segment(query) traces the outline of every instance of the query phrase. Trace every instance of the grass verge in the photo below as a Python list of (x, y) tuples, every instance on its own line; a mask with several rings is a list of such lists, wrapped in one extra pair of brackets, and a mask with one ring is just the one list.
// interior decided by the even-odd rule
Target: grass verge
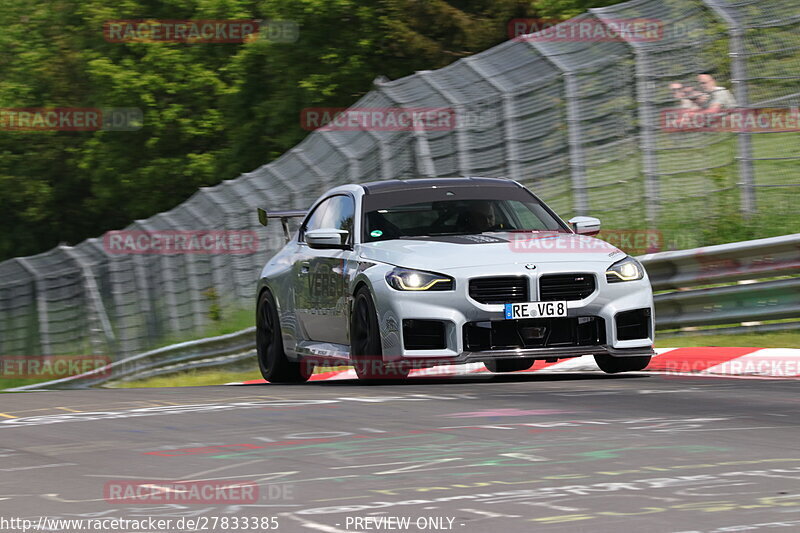
[(703, 335), (656, 338), (656, 347), (661, 348), (706, 346), (735, 347), (780, 348), (800, 348), (800, 331), (789, 331), (719, 335)]
[(257, 379), (261, 378), (260, 372), (256, 369), (248, 372), (231, 372), (211, 369), (205, 370), (192, 370), (172, 375), (164, 376), (159, 376), (137, 381), (125, 382), (121, 382), (115, 385), (114, 388), (153, 388), (199, 386), (220, 385), (231, 382), (239, 382)]

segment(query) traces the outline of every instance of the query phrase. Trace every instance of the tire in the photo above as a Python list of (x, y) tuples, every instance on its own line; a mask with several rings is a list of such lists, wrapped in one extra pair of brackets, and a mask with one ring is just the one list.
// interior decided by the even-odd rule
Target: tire
[(274, 298), (269, 290), (265, 290), (259, 297), (256, 316), (256, 337), (259, 369), (265, 380), (271, 383), (302, 383), (308, 380), (313, 370), (313, 366), (298, 362), (292, 362), (288, 360), (284, 351), (278, 313)]
[(645, 369), (649, 364), (651, 360), (651, 356), (615, 357), (608, 355), (595, 355), (595, 360), (600, 369), (604, 372), (609, 374), (632, 371), (640, 371)]
[(493, 359), (484, 361), (484, 364), (489, 371), (494, 373), (505, 372), (512, 372), (526, 370), (532, 367), (534, 363), (534, 359), (526, 358), (521, 359)]
[(351, 357), (356, 374), (360, 380), (404, 379), (408, 376), (410, 369), (408, 365), (400, 364), (387, 365), (383, 361), (380, 334), (377, 311), (370, 293), (366, 287), (361, 287), (355, 294), (350, 324)]

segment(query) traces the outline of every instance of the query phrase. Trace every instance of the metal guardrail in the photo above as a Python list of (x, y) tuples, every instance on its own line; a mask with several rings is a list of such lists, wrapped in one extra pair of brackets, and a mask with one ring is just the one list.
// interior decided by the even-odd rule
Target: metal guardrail
[[(656, 294), (655, 299), (657, 329), (676, 329), (681, 327), (731, 324), (800, 317), (800, 277), (758, 282), (754, 280), (800, 274), (800, 234), (686, 250), (649, 254), (638, 258), (645, 266)], [(254, 368), (255, 344), (255, 328), (251, 327), (241, 331), (216, 337), (185, 342), (149, 351), (117, 361), (106, 367), (88, 373), (52, 381), (8, 389), (14, 391), (61, 388), (83, 388), (115, 381), (128, 381), (193, 369), (215, 366), (248, 365)], [(752, 330), (796, 329), (799, 322), (791, 322), (784, 325), (754, 326)], [(731, 332), (743, 332), (751, 329), (739, 326), (724, 329)], [(726, 286), (713, 286), (732, 282), (740, 283)], [(673, 292), (657, 293), (669, 289)]]
[(753, 284), (739, 285), (662, 294), (655, 296), (657, 324), (657, 329), (671, 329), (692, 326), (723, 325), (732, 323), (797, 318), (800, 314), (800, 278), (794, 278)]
[(637, 257), (647, 269), (654, 291), (714, 284), (740, 280), (751, 280), (766, 277), (800, 274), (800, 234), (782, 236), (685, 250), (655, 253)]
[(76, 388), (86, 388), (114, 381), (130, 381), (197, 368), (216, 366), (226, 366), (255, 357), (255, 326), (240, 331), (216, 337), (183, 342), (149, 351), (126, 358), (86, 373), (50, 381), (17, 387), (7, 390), (20, 391), (43, 389)]
[[(658, 330), (673, 329), (692, 326), (709, 326), (794, 318), (800, 317), (800, 278), (794, 278), (765, 281), (760, 280), (800, 274), (800, 234), (782, 236), (679, 251), (656, 253), (638, 257), (646, 268), (655, 292), (656, 326)], [(673, 292), (658, 293), (672, 288)], [(772, 330), (781, 329), (776, 324)], [(737, 332), (747, 331), (739, 328)]]

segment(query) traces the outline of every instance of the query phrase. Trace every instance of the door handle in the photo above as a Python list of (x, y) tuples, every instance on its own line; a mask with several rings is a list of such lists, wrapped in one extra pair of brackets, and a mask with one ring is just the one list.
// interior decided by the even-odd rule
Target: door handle
[(301, 263), (301, 267), (300, 272), (302, 274), (308, 274), (310, 269), (310, 263), (306, 261)]

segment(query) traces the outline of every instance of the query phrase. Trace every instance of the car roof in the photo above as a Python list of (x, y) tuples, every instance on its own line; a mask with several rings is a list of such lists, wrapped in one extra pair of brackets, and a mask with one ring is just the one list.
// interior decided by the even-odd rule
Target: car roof
[(398, 179), (365, 183), (361, 184), (366, 194), (378, 194), (399, 191), (404, 191), (443, 187), (521, 187), (517, 182), (508, 179), (498, 178), (470, 177), (461, 177), (457, 178), (425, 178), (405, 180)]

